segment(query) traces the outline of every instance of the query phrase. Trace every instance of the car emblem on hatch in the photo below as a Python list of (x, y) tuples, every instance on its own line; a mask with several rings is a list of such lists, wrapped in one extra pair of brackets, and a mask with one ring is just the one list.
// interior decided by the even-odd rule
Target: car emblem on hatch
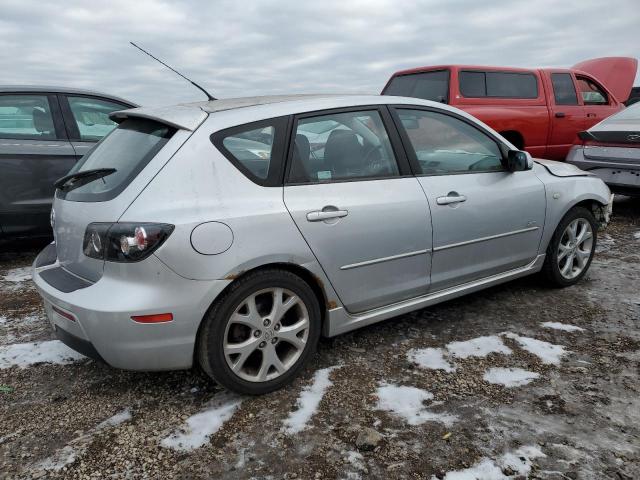
[(640, 140), (640, 134), (631, 134), (627, 136), (627, 139), (630, 141), (636, 141)]

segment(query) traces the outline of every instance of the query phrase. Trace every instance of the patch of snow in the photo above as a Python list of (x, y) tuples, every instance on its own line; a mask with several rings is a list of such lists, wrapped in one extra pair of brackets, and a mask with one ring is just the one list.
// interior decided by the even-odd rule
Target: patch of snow
[(564, 346), (552, 344), (547, 342), (528, 337), (523, 337), (511, 332), (506, 332), (505, 336), (514, 340), (519, 343), (522, 348), (527, 351), (538, 357), (543, 363), (548, 364), (559, 365), (562, 357), (568, 353)]
[(442, 423), (447, 426), (452, 424), (458, 419), (455, 415), (431, 412), (425, 407), (424, 403), (433, 399), (433, 394), (427, 391), (413, 387), (407, 386), (401, 386), (390, 384), (382, 384), (377, 390), (378, 401), (377, 405), (377, 409), (389, 412), (404, 419), (409, 425), (419, 425), (429, 421)]
[(493, 384), (499, 384), (508, 387), (516, 387), (525, 385), (539, 377), (538, 373), (518, 368), (501, 368), (497, 367), (495, 368), (491, 368), (484, 373), (484, 380)]
[[(533, 459), (546, 456), (538, 447), (531, 445), (522, 447), (512, 452), (508, 452), (504, 454), (496, 460), (484, 458), (471, 467), (465, 469), (449, 472), (445, 475), (444, 480), (507, 480), (526, 476), (530, 473)], [(502, 470), (506, 471), (510, 470), (514, 472), (514, 475), (507, 475)], [(437, 479), (433, 475), (432, 480)]]
[(338, 367), (334, 366), (319, 370), (315, 373), (312, 384), (304, 388), (297, 400), (297, 405), (298, 409), (290, 414), (284, 421), (283, 431), (290, 434), (295, 434), (305, 429), (307, 424), (316, 412), (321, 401), (326, 392), (333, 384), (329, 378), (330, 373)]
[(636, 240), (640, 240), (640, 231), (637, 231), (633, 233), (633, 238)]
[(24, 316), (15, 318), (11, 318), (4, 315), (0, 315), (0, 325), (7, 324), (7, 325), (11, 324), (12, 326), (17, 325), (21, 326), (30, 324), (45, 320), (43, 316), (39, 314), (32, 314)]
[(609, 234), (605, 233), (598, 236), (596, 248), (595, 253), (601, 253), (606, 252), (615, 246), (615, 241)]
[(100, 423), (96, 428), (97, 432), (105, 428), (112, 427), (119, 425), (127, 421), (131, 420), (132, 416), (130, 408), (127, 408)]
[(194, 415), (190, 416), (182, 427), (165, 438), (161, 440), (161, 446), (183, 452), (191, 451), (204, 445), (209, 441), (209, 438), (219, 430), (225, 422), (231, 418), (242, 402), (241, 398), (225, 392), (216, 396), (212, 402), (210, 407)]
[(566, 324), (558, 322), (542, 322), (541, 324), (544, 328), (548, 328), (553, 329), (570, 332), (583, 331), (585, 330), (580, 327), (574, 325)]
[(445, 350), (438, 348), (425, 348), (423, 349), (412, 349), (407, 354), (408, 360), (422, 368), (435, 370), (440, 369), (449, 372), (453, 372), (457, 369), (445, 358)]
[(85, 453), (92, 440), (94, 435), (107, 428), (113, 427), (131, 419), (131, 409), (127, 408), (100, 423), (96, 427), (74, 439), (67, 445), (57, 451), (51, 456), (43, 460), (33, 467), (36, 471), (49, 470), (59, 471), (76, 460)]
[(4, 369), (16, 366), (23, 368), (40, 363), (69, 364), (87, 358), (79, 353), (71, 349), (58, 340), (16, 344), (0, 346), (0, 369)]
[(346, 454), (343, 459), (357, 470), (364, 471), (366, 468), (364, 462), (364, 456), (360, 453), (356, 451), (350, 451), (344, 452), (343, 450), (342, 454)]
[(504, 344), (502, 340), (497, 336), (484, 336), (464, 341), (452, 342), (446, 345), (447, 350), (454, 356), (459, 358), (478, 357), (485, 357), (491, 353), (496, 353), (511, 354), (512, 350)]
[(31, 267), (22, 267), (9, 270), (2, 278), (4, 281), (16, 283), (23, 282), (29, 280), (31, 280), (32, 276), (31, 271)]

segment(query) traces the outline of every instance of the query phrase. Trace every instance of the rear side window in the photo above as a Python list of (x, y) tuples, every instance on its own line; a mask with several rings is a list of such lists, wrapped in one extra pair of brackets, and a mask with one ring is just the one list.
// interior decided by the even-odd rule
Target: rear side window
[(85, 141), (97, 141), (101, 139), (113, 130), (118, 125), (109, 118), (109, 114), (116, 111), (130, 108), (119, 103), (89, 97), (71, 96), (67, 96), (70, 108), (79, 132), (80, 140)]
[(445, 103), (448, 101), (449, 79), (449, 70), (439, 70), (437, 71), (427, 72), (408, 75), (403, 75), (394, 77), (385, 91), (384, 95), (404, 96), (429, 100)]
[(578, 105), (578, 100), (573, 80), (570, 74), (566, 73), (553, 73), (551, 76), (552, 84), (554, 92), (554, 96), (556, 105)]
[(7, 139), (18, 139), (51, 140), (56, 138), (54, 123), (48, 99), (46, 95), (0, 95), (0, 138)]
[(489, 97), (504, 98), (514, 98), (533, 99), (538, 97), (538, 84), (536, 75), (530, 73), (508, 72), (460, 71), (459, 76), (460, 92), (467, 98)]
[(67, 192), (58, 191), (58, 195), (67, 200), (76, 201), (105, 201), (116, 197), (138, 174), (164, 146), (175, 132), (174, 128), (151, 120), (135, 118), (129, 118), (124, 121), (106, 137), (81, 158), (79, 162), (71, 169), (70, 173), (102, 168), (115, 168), (116, 172)]
[(237, 126), (214, 133), (210, 138), (215, 147), (237, 168), (247, 177), (254, 182), (263, 186), (282, 186), (282, 174), (285, 139), (288, 117), (279, 117), (270, 119)]

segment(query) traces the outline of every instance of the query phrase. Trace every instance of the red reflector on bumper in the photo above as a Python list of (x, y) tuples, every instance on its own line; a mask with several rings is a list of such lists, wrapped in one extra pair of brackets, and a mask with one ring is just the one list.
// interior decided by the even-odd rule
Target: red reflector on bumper
[(71, 314), (67, 312), (62, 310), (54, 305), (52, 305), (52, 310), (58, 314), (59, 315), (69, 320), (74, 322), (76, 321), (75, 317)]
[(172, 313), (164, 313), (160, 314), (155, 314), (136, 316), (132, 316), (131, 319), (139, 323), (163, 323), (172, 321), (173, 317)]

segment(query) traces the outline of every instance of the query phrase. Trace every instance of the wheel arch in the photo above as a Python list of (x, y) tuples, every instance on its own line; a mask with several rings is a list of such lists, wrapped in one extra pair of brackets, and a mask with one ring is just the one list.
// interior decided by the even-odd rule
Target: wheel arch
[(325, 323), (328, 317), (327, 311), (337, 307), (336, 301), (328, 299), (325, 284), (323, 280), (309, 269), (297, 264), (286, 262), (270, 262), (233, 274), (228, 275), (225, 279), (232, 280), (216, 297), (211, 303), (202, 317), (198, 326), (193, 357), (193, 366), (198, 364), (197, 360), (199, 339), (204, 322), (204, 320), (219, 299), (224, 295), (239, 281), (249, 275), (258, 271), (274, 269), (287, 271), (298, 276), (311, 288), (319, 303), (321, 318), (321, 331), (324, 332)]

